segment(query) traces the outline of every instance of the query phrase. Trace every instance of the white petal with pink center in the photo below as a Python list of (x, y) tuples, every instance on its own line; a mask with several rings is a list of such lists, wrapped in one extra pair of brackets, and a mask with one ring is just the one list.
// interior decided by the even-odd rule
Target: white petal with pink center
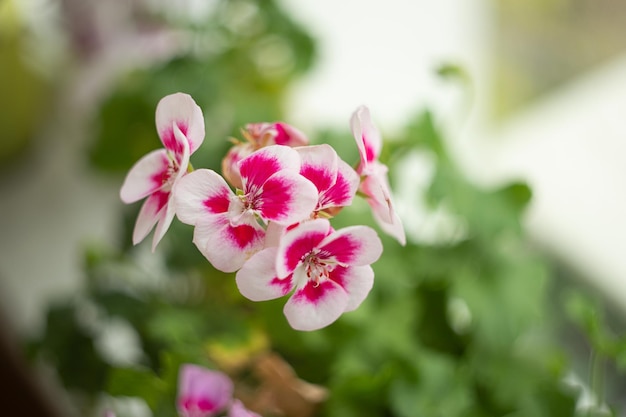
[(166, 149), (156, 150), (141, 158), (129, 171), (120, 191), (121, 200), (129, 204), (148, 196), (139, 212), (133, 233), (133, 243), (137, 244), (144, 239), (155, 225), (157, 226), (153, 237), (152, 246), (153, 252), (168, 229), (175, 215), (175, 210), (173, 204), (172, 191), (176, 184), (186, 173), (189, 163), (190, 154), (201, 144), (204, 137), (204, 123), (202, 113), (191, 97), (185, 94), (177, 93), (163, 98), (157, 105), (156, 116), (157, 132)]
[(187, 94), (181, 93), (175, 93), (162, 98), (157, 105), (155, 120), (159, 136), (165, 148), (176, 153), (180, 151), (180, 146), (174, 136), (175, 127), (180, 130), (186, 139), (189, 145), (189, 153), (195, 152), (203, 142), (205, 133), (204, 117), (200, 108), (195, 102), (192, 97)]
[(359, 189), (366, 195), (368, 204), (371, 206), (375, 219), (383, 231), (393, 237), (402, 245), (406, 244), (405, 232), (400, 219), (395, 211), (392, 201), (391, 193), (387, 177), (388, 168), (377, 160), (382, 147), (382, 140), (379, 132), (373, 124), (367, 107), (361, 105), (353, 114), (351, 118), (351, 128), (358, 147), (361, 159), (357, 171), (362, 177), (362, 182)]
[(177, 216), (183, 223), (194, 225), (202, 218), (210, 215), (227, 213), (231, 198), (235, 196), (222, 177), (214, 171), (207, 169), (198, 169), (186, 175), (178, 181), (174, 194), (174, 201)]
[(233, 272), (241, 268), (248, 259), (263, 248), (265, 233), (264, 229), (256, 223), (233, 226), (230, 221), (227, 214), (220, 214), (206, 217), (198, 221), (195, 227), (193, 241), (199, 250), (216, 269), (225, 272)]
[(359, 174), (367, 174), (367, 168), (370, 163), (378, 159), (382, 146), (382, 140), (379, 132), (372, 122), (369, 109), (365, 106), (360, 106), (355, 111), (351, 117), (350, 123), (352, 132), (356, 141), (359, 151), (361, 159), (361, 163), (358, 170)]
[(298, 152), (286, 146), (274, 145), (262, 149), (241, 160), (239, 166), (244, 188), (241, 194), (237, 196), (240, 201), (232, 201), (229, 210), (231, 218), (237, 224), (250, 218), (249, 213), (257, 215), (265, 222), (272, 221), (286, 225), (298, 222), (309, 217), (314, 210), (317, 203), (318, 195), (316, 188), (311, 182), (299, 174), (300, 164), (300, 158)]
[(129, 171), (121, 188), (120, 193), (121, 200), (125, 203), (129, 204), (140, 200), (159, 190), (168, 179), (170, 175), (169, 171), (173, 169), (171, 161), (165, 149), (159, 149), (151, 152), (142, 157)]
[(320, 211), (327, 208), (334, 207), (338, 207), (350, 205), (358, 187), (359, 179), (358, 174), (347, 164), (339, 158), (335, 150), (327, 144), (313, 146), (301, 147), (296, 148), (301, 158), (301, 166), (300, 171), (301, 175), (310, 180), (317, 188), (319, 195), (316, 211)]
[(259, 252), (252, 256), (242, 267), (236, 275), (236, 282), (239, 290), (243, 296), (253, 301), (264, 301), (278, 298), (286, 295), (293, 290), (293, 286), (292, 277), (278, 278), (275, 270), (277, 251), (277, 247), (270, 247)]
[(365, 226), (356, 226), (334, 231), (327, 219), (316, 219), (303, 222), (285, 232), (281, 239), (277, 248), (270, 247), (256, 254), (238, 271), (236, 279), (238, 287), (244, 296), (256, 301), (280, 297), (295, 289), (294, 293), (285, 306), (284, 313), (291, 326), (298, 330), (315, 330), (331, 324), (344, 312), (353, 310), (362, 302), (372, 287), (374, 274), (368, 264), (377, 260), (382, 252), (382, 245), (375, 231)]

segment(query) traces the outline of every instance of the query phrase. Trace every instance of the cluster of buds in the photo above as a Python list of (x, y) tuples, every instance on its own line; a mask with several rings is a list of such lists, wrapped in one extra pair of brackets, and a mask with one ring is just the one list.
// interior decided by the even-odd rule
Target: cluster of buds
[(370, 117), (369, 110), (362, 106), (352, 114), (351, 127), (360, 155), (360, 161), (355, 169), (341, 159), (329, 144), (311, 145), (304, 133), (284, 123), (259, 123), (247, 125), (243, 131), (246, 142), (235, 143), (222, 162), (222, 175), (210, 169), (191, 169), (188, 158), (204, 141), (204, 120), (201, 110), (189, 95), (179, 93), (163, 97), (156, 108), (156, 126), (165, 149), (153, 151), (138, 161), (129, 172), (120, 192), (123, 202), (131, 203), (147, 197), (139, 213), (133, 235), (133, 243), (138, 244), (156, 226), (152, 245), (153, 251), (176, 215), (181, 222), (194, 226), (193, 243), (215, 268), (224, 272), (236, 272), (236, 282), (241, 294), (253, 301), (269, 300), (292, 293), (283, 311), (292, 328), (299, 330), (315, 330), (329, 325), (345, 312), (355, 310), (366, 297), (373, 285), (374, 273), (370, 265), (381, 256), (382, 245), (377, 233), (370, 227), (360, 225), (334, 230), (329, 220), (343, 208), (350, 205), (358, 193), (366, 198), (381, 229), (404, 244), (405, 236), (401, 223), (394, 209), (387, 177), (387, 167), (378, 161), (382, 140)]

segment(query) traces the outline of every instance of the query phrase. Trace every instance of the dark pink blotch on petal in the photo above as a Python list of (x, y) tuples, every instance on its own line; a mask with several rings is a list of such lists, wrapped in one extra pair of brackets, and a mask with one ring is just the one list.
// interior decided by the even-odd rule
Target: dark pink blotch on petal
[(378, 156), (375, 149), (374, 148), (371, 143), (367, 138), (365, 134), (363, 134), (362, 139), (364, 143), (366, 154), (366, 158), (367, 162), (372, 162), (376, 160)]
[(250, 245), (254, 241), (258, 238), (260, 231), (249, 225), (245, 224), (229, 228), (229, 233), (232, 238), (239, 248), (243, 249)]
[(346, 289), (347, 285), (347, 283), (345, 279), (348, 274), (348, 268), (340, 266), (336, 266), (329, 274), (329, 278), (345, 289)]
[(304, 302), (316, 304), (324, 297), (327, 292), (335, 289), (333, 283), (329, 281), (325, 281), (318, 284), (311, 281), (309, 281), (304, 287), (294, 293), (294, 301), (300, 302)]
[(167, 191), (158, 190), (152, 194), (150, 198), (156, 203), (156, 210), (154, 211), (158, 212), (164, 207), (168, 204), (170, 193), (171, 192)]
[(275, 126), (276, 132), (275, 143), (281, 145), (289, 145), (290, 139), (290, 137), (281, 123), (275, 123), (274, 128)]
[[(184, 145), (177, 140), (175, 136), (173, 126), (161, 132), (160, 137), (161, 135), (162, 142), (165, 148), (171, 151), (176, 155), (180, 155), (183, 153)], [(188, 127), (185, 123), (181, 122), (176, 122), (178, 129), (186, 136), (187, 131)]]
[(339, 263), (349, 264), (358, 256), (358, 252), (363, 245), (355, 239), (347, 235), (343, 235), (327, 243), (327, 244), (320, 248), (322, 253), (336, 259)]
[(298, 239), (293, 241), (285, 251), (284, 256), (284, 263), (287, 270), (293, 272), (306, 255), (312, 252), (315, 247), (326, 237), (326, 233), (316, 232), (309, 232)]
[(332, 172), (312, 166), (302, 166), (300, 174), (311, 181), (316, 187), (319, 192), (323, 192), (328, 189), (332, 187), (336, 179)]
[(282, 294), (284, 295), (288, 294), (291, 290), (293, 286), (292, 279), (292, 275), (289, 276), (283, 279), (278, 279), (280, 278), (275, 277), (270, 281), (270, 285), (274, 286), (279, 287)]
[(230, 201), (230, 194), (225, 190), (222, 194), (216, 195), (206, 199), (203, 202), (203, 206), (208, 209), (211, 213), (218, 214), (224, 213), (228, 212)]
[(239, 166), (240, 175), (245, 186), (249, 188), (262, 186), (267, 179), (282, 168), (280, 161), (275, 157), (257, 151), (257, 152), (250, 155), (240, 161)]
[(270, 220), (281, 220), (287, 215), (291, 204), (293, 200), (293, 196), (297, 191), (293, 185), (282, 178), (273, 177), (268, 179), (263, 186), (261, 196), (257, 203), (257, 208), (263, 218)]

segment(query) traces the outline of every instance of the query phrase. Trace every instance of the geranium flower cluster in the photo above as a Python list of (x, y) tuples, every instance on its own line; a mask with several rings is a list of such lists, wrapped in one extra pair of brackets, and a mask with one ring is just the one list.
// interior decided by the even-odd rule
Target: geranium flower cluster
[(129, 172), (121, 190), (122, 201), (130, 203), (146, 198), (138, 216), (133, 235), (135, 245), (143, 240), (156, 225), (152, 246), (153, 250), (162, 238), (175, 216), (184, 223), (194, 226), (193, 243), (215, 268), (224, 272), (236, 272), (236, 283), (243, 296), (255, 301), (273, 299), (293, 293), (283, 310), (291, 327), (300, 330), (315, 330), (333, 323), (342, 313), (356, 309), (366, 297), (373, 285), (374, 274), (370, 265), (381, 256), (382, 245), (377, 233), (370, 227), (359, 225), (335, 230), (329, 220), (344, 207), (351, 205), (357, 192), (366, 198), (381, 229), (404, 244), (406, 240), (400, 220), (395, 212), (387, 177), (387, 167), (378, 161), (382, 141), (366, 107), (359, 107), (351, 117), (351, 127), (361, 156), (356, 170), (340, 158), (332, 147), (326, 144), (310, 145), (304, 133), (284, 123), (249, 123), (242, 132), (246, 142), (236, 142), (221, 162), (223, 176), (211, 169), (191, 169), (188, 158), (204, 141), (204, 120), (201, 110), (189, 95), (177, 93), (163, 98), (156, 108), (156, 126), (164, 149), (153, 151), (138, 161)]

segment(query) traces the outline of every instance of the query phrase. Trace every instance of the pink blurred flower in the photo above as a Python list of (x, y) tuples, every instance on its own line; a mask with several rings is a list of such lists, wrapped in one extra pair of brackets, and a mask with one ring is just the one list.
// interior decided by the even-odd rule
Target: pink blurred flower
[(179, 371), (177, 405), (179, 413), (181, 417), (211, 417), (225, 410), (231, 402), (233, 393), (233, 384), (228, 376), (220, 372), (210, 370), (199, 366), (188, 364), (184, 364)]
[(356, 141), (360, 156), (360, 162), (356, 171), (361, 175), (362, 181), (359, 189), (366, 197), (368, 203), (371, 207), (375, 219), (381, 228), (400, 243), (405, 246), (406, 240), (405, 233), (401, 221), (394, 208), (392, 197), (388, 181), (388, 168), (378, 160), (382, 146), (382, 140), (379, 132), (371, 120), (369, 109), (361, 105), (353, 114), (350, 122), (352, 132)]
[(320, 218), (303, 222), (296, 226), (287, 230), (281, 238), (277, 247), (269, 247), (252, 256), (237, 273), (236, 280), (240, 292), (246, 297), (254, 301), (262, 301), (280, 297), (294, 291), (284, 308), (285, 315), (292, 328), (299, 330), (314, 330), (327, 326), (339, 318), (342, 313), (356, 309), (366, 297), (373, 285), (374, 273), (370, 265), (378, 259), (382, 252), (382, 245), (375, 231), (365, 226), (354, 226), (334, 231), (327, 219)]
[(247, 142), (238, 143), (232, 147), (222, 161), (222, 172), (226, 180), (233, 186), (242, 190), (242, 183), (238, 163), (244, 158), (251, 154), (255, 151), (267, 146), (276, 145), (281, 145), (293, 147), (307, 145), (309, 141), (307, 137), (297, 129), (285, 123), (279, 122), (272, 123), (257, 123), (247, 124), (242, 133)]
[(138, 215), (133, 234), (133, 243), (137, 244), (145, 238), (155, 225), (157, 225), (152, 244), (153, 251), (169, 227), (175, 215), (174, 207), (171, 203), (173, 189), (177, 182), (187, 172), (190, 155), (203, 143), (205, 131), (203, 115), (201, 110), (189, 95), (181, 93), (165, 96), (158, 104), (156, 111), (156, 122), (157, 132), (165, 148), (150, 152), (138, 161), (129, 171), (120, 191), (120, 196), (123, 202), (132, 203), (147, 197)]

